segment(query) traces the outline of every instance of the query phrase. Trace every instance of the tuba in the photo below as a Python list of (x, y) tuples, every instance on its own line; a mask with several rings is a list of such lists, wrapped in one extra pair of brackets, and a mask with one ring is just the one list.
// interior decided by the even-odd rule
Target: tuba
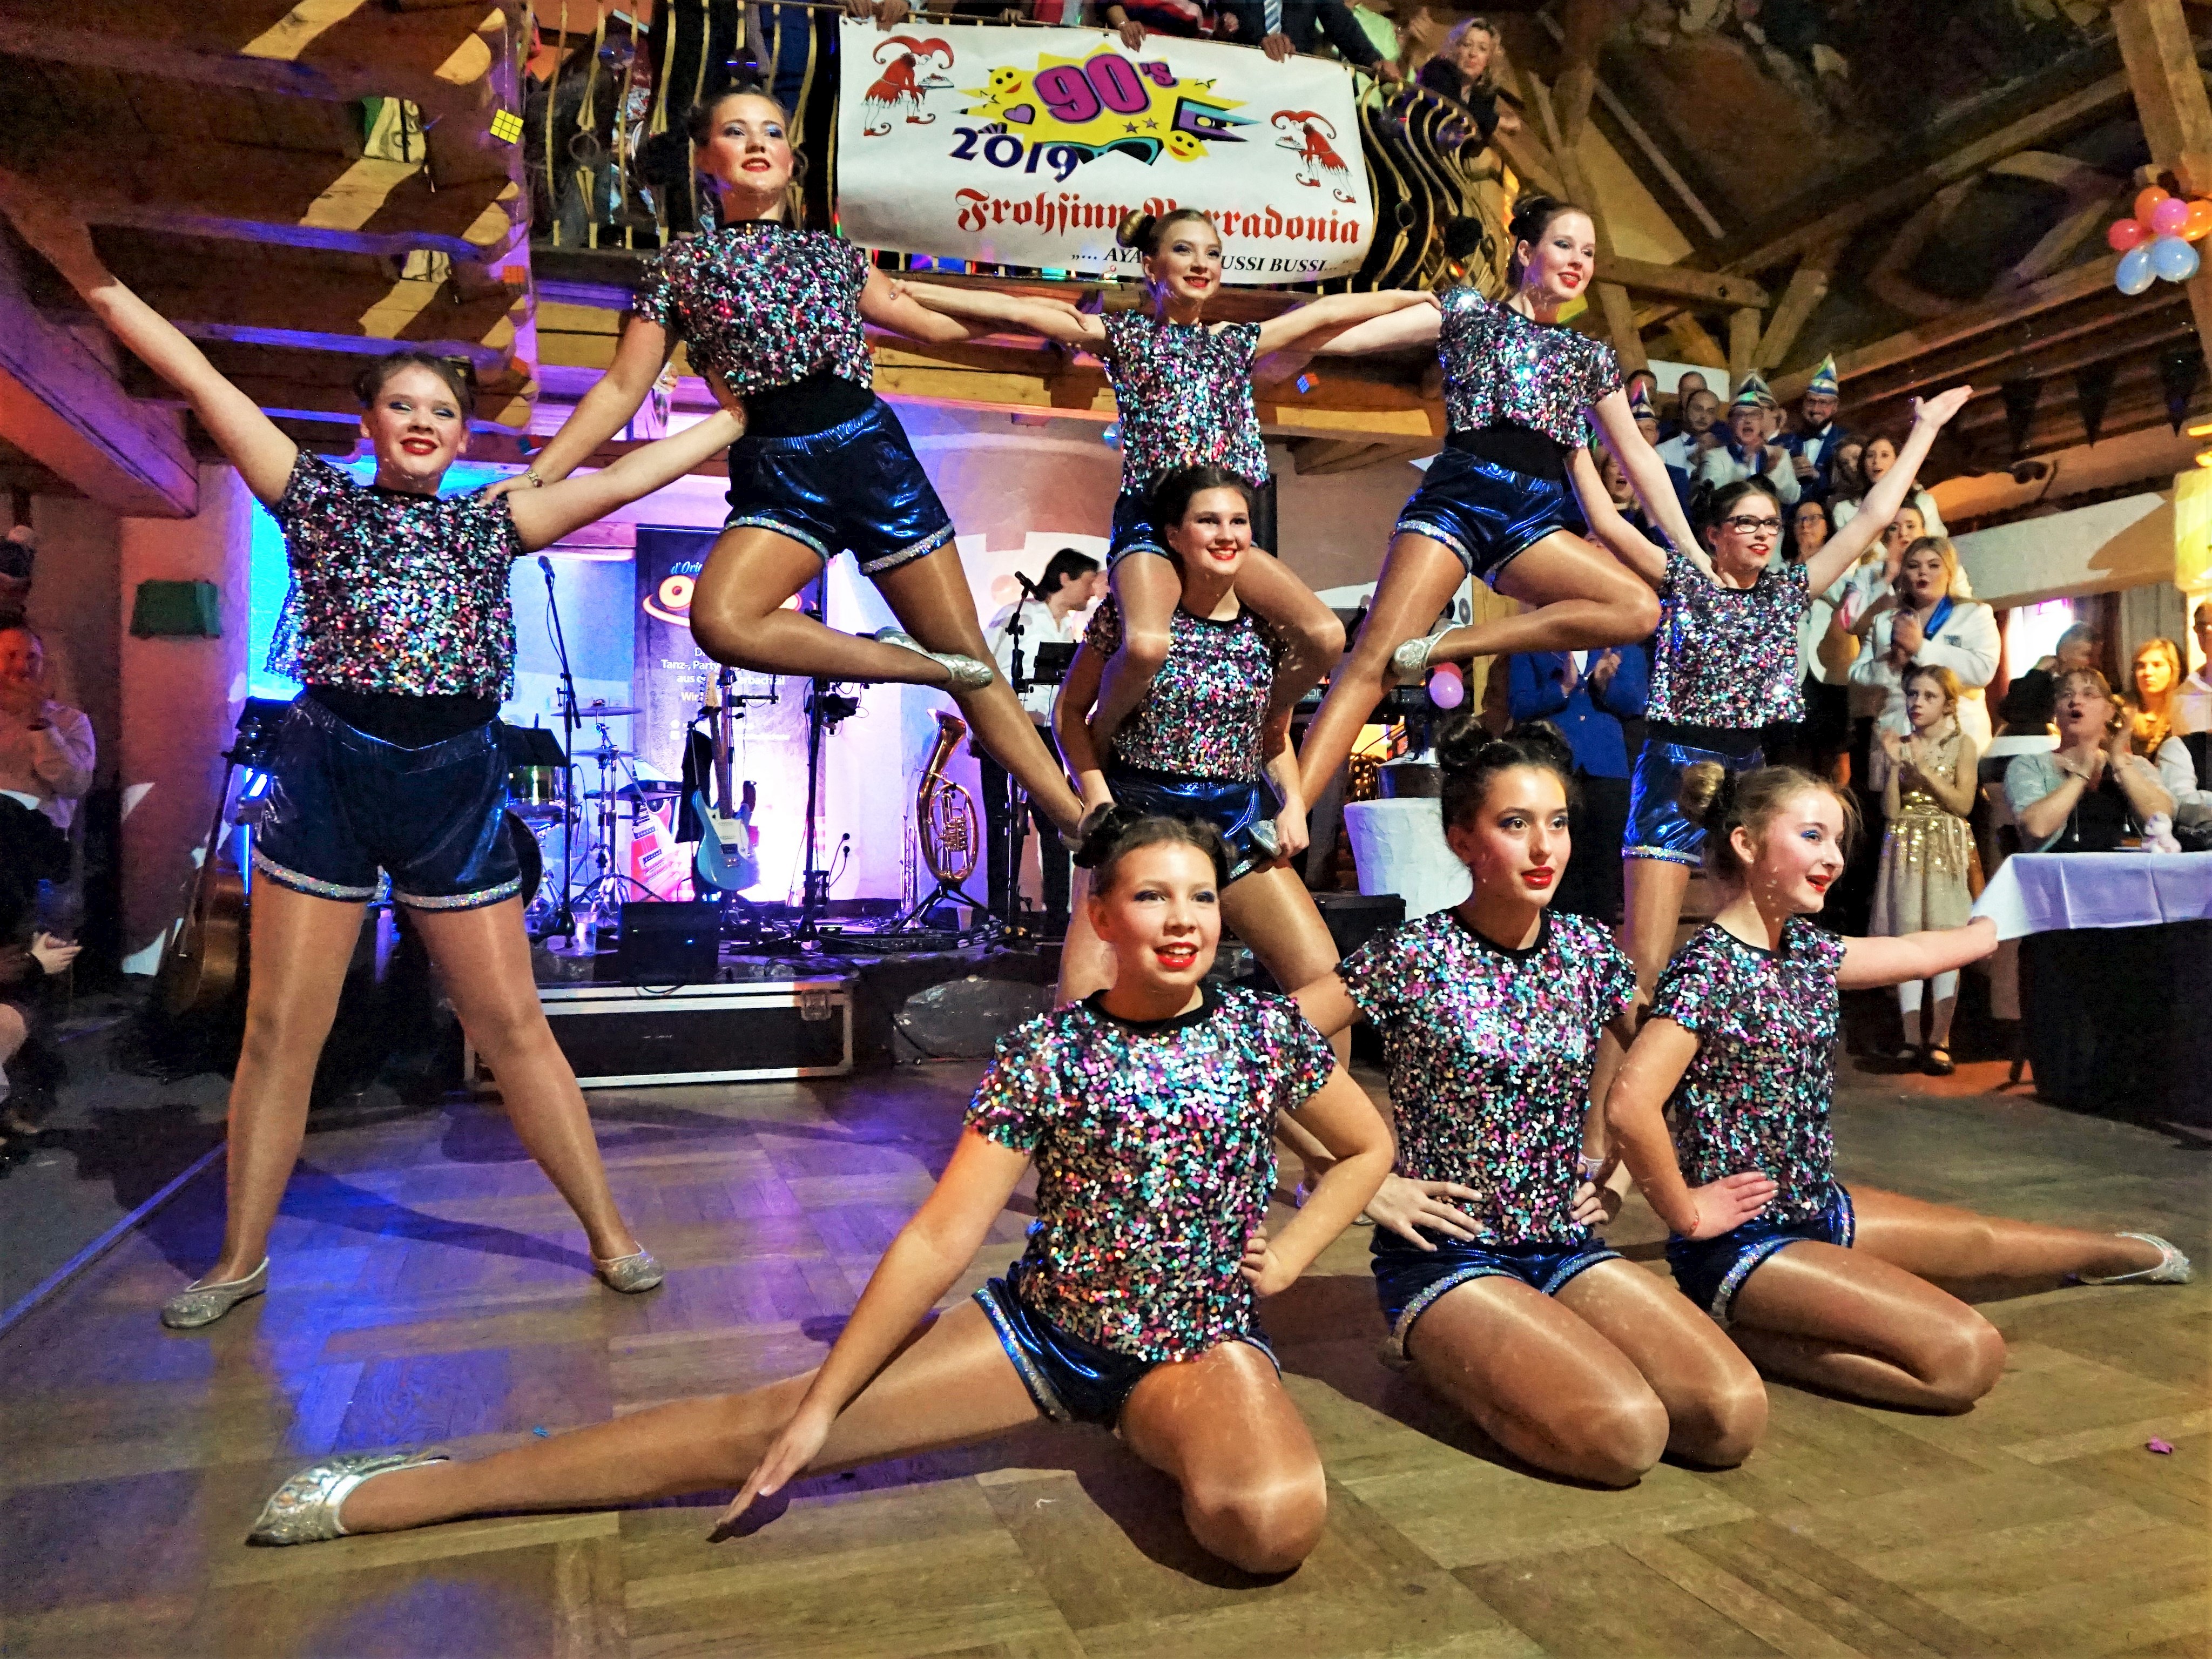
[(935, 714), (939, 730), (919, 782), (916, 797), (916, 823), (923, 861), (939, 883), (957, 887), (974, 871), (981, 848), (974, 801), (964, 787), (944, 776), (944, 768), (957, 744), (968, 732), (964, 721), (941, 710)]

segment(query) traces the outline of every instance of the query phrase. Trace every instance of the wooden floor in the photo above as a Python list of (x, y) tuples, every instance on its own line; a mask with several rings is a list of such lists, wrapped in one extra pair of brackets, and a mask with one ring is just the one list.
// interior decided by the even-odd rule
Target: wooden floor
[[(1381, 1365), (1364, 1234), (1350, 1235), (1266, 1316), (1332, 1476), (1328, 1534), (1300, 1573), (1255, 1585), (1195, 1552), (1166, 1486), (1098, 1430), (1050, 1430), (800, 1487), (783, 1514), (750, 1538), (708, 1546), (715, 1497), (638, 1512), (491, 1521), (279, 1551), (246, 1548), (242, 1537), (265, 1492), (300, 1462), (330, 1451), (431, 1440), (477, 1452), (678, 1395), (763, 1382), (817, 1361), (882, 1249), (941, 1165), (975, 1068), (963, 1065), (833, 1083), (601, 1097), (601, 1138), (628, 1213), (673, 1271), (661, 1292), (626, 1300), (588, 1279), (581, 1239), (496, 1112), (465, 1109), (315, 1135), (277, 1235), (273, 1293), (199, 1337), (161, 1331), (155, 1308), (213, 1254), (219, 1188), (202, 1182), (1, 1344), (0, 1653), (185, 1656), (982, 1656), (1692, 1655), (2205, 1655), (2212, 1288), (2071, 1288), (1984, 1304), (2011, 1342), (2008, 1376), (1978, 1410), (1953, 1419), (1874, 1411), (1778, 1386), (1768, 1441), (1743, 1469), (1716, 1476), (1663, 1464), (1628, 1492), (1584, 1491), (1523, 1473)], [(2001, 1212), (2162, 1231), (2207, 1257), (2207, 1155), (2155, 1133), (1990, 1096), (1911, 1094), (1869, 1080), (1838, 1108), (1847, 1176)], [(1009, 1212), (970, 1285), (1016, 1254), (1025, 1218)], [(1648, 1261), (1659, 1230), (1638, 1207), (1614, 1231)]]

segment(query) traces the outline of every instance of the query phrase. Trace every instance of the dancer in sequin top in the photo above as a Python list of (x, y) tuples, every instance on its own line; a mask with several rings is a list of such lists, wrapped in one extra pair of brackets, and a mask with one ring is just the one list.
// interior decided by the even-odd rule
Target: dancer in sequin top
[(1618, 1210), (1625, 1175), (1599, 1188), (1588, 1177), (1605, 1163), (1593, 1096), (1604, 1032), (1625, 1041), (1636, 993), (1632, 965), (1599, 925), (1550, 908), (1571, 852), (1571, 751), (1553, 727), (1540, 722), (1494, 738), (1469, 720), (1439, 744), (1446, 838), (1473, 877), (1467, 901), (1372, 939), (1297, 997), (1310, 1019), (1333, 1034), (1364, 1018), (1383, 1036), (1396, 1128), (1396, 1170), (1371, 1201), (1373, 1274), (1390, 1334), (1384, 1351), (1517, 1455), (1547, 1469), (1608, 1486), (1630, 1485), (1666, 1450), (1709, 1466), (1733, 1466), (1748, 1455), (1765, 1425), (1765, 1396), (1754, 1370), (1712, 1322), (1603, 1245), (1594, 1227)]
[(1678, 1286), (1723, 1325), (1762, 1371), (1871, 1401), (1931, 1411), (1963, 1411), (1994, 1386), (2004, 1366), (2003, 1339), (1977, 1310), (1927, 1281), (2049, 1280), (2183, 1282), (2191, 1266), (2174, 1247), (2146, 1233), (2104, 1234), (1980, 1216), (1836, 1179), (1830, 1121), (1841, 990), (1886, 986), (1955, 970), (1990, 953), (1998, 937), (1991, 921), (1889, 938), (1836, 938), (1813, 922), (1844, 863), (1852, 805), (1829, 783), (1786, 766), (1739, 772), (1710, 761), (1692, 768), (1683, 783), (1683, 810), (1706, 831), (1705, 861), (1725, 896), (1722, 909), (1666, 969), (1647, 1019), (1605, 1097), (1605, 1118), (1615, 1150), (1672, 1234), (1667, 1252)]
[[(1304, 984), (1335, 963), (1336, 949), (1310, 894), (1288, 862), (1306, 847), (1305, 814), (1285, 721), (1273, 718), (1288, 685), (1302, 690), (1270, 629), (1241, 606), (1236, 586), (1251, 554), (1249, 486), (1234, 472), (1202, 465), (1170, 474), (1151, 507), (1179, 572), (1181, 600), (1170, 628), (1171, 647), (1141, 707), (1106, 748), (1098, 744), (1094, 710), (1107, 661), (1122, 636), (1117, 601), (1108, 599), (1071, 665), (1053, 712), (1059, 744), (1089, 811), (1164, 813), (1206, 822), (1223, 835), (1231, 850), (1230, 883), (1221, 899), (1228, 921), (1281, 985)], [(1060, 960), (1060, 1000), (1072, 1003), (1112, 982), (1113, 960), (1077, 909)]]
[(1658, 593), (1662, 617), (1653, 646), (1648, 733), (1634, 767), (1623, 857), (1626, 860), (1625, 940), (1648, 993), (1671, 950), (1689, 877), (1704, 851), (1704, 836), (1678, 806), (1681, 776), (1689, 767), (1709, 761), (1740, 771), (1760, 765), (1763, 730), (1803, 718), (1799, 626), (1813, 596), (1825, 592), (1876, 539), (1899, 507), (1938, 431), (1972, 396), (1972, 388), (1959, 387), (1916, 406), (1914, 427), (1898, 464), (1867, 495), (1867, 512), (1831, 537), (1808, 559), (1769, 562), (1783, 536), (1783, 509), (1771, 483), (1754, 476), (1699, 495), (1696, 504), (1706, 547), (1661, 549), (1615, 511), (1586, 454), (1575, 465), (1576, 484), (1595, 534)]
[[(1132, 212), (1117, 233), (1118, 243), (1142, 256), (1148, 304), (1136, 309), (1096, 316), (1056, 302), (936, 285), (915, 285), (910, 291), (926, 304), (954, 315), (1023, 329), (1085, 351), (1103, 362), (1115, 395), (1121, 433), (1124, 477), (1112, 519), (1109, 558), (1112, 590), (1128, 625), (1106, 665), (1091, 726), (1100, 746), (1112, 740), (1167, 659), (1180, 585), (1151, 502), (1170, 472), (1201, 465), (1224, 468), (1258, 491), (1268, 482), (1265, 449), (1251, 384), (1255, 362), (1271, 358), (1278, 380), (1296, 372), (1283, 353), (1310, 349), (1355, 325), (1401, 311), (1434, 312), (1434, 296), (1417, 290), (1344, 294), (1317, 299), (1261, 323), (1206, 323), (1203, 311), (1224, 279), (1223, 240), (1210, 217), (1193, 208), (1158, 215)], [(1292, 677), (1308, 687), (1334, 665), (1344, 647), (1341, 622), (1267, 551), (1252, 548), (1236, 581), (1237, 598), (1291, 647)], [(1295, 696), (1273, 712), (1286, 719)]]
[[(690, 623), (701, 648), (718, 661), (762, 672), (858, 682), (899, 682), (944, 687), (959, 702), (977, 743), (1020, 781), (1037, 807), (1066, 830), (1080, 817), (1076, 797), (1011, 688), (994, 667), (953, 545), (954, 528), (891, 409), (874, 394), (863, 325), (939, 343), (970, 337), (981, 330), (915, 302), (841, 237), (798, 228), (797, 163), (785, 110), (763, 91), (739, 88), (713, 98), (686, 118), (693, 163), (718, 191), (723, 228), (677, 242), (648, 266), (611, 364), (525, 475), (525, 484), (564, 477), (633, 417), (680, 343), (695, 372), (720, 381), (744, 403), (745, 433), (729, 452), (730, 513), (690, 599)], [(787, 603), (842, 550), (850, 550), (902, 625), (870, 639), (841, 634)]]
[[(269, 1503), (253, 1535), (272, 1544), (416, 1527), (477, 1513), (604, 1509), (737, 1486), (723, 1527), (799, 1476), (991, 1437), (1045, 1419), (1103, 1424), (1179, 1486), (1190, 1531), (1206, 1549), (1250, 1573), (1296, 1568), (1319, 1536), (1328, 1506), (1322, 1463), (1253, 1316), (1253, 1304), (1292, 1284), (1374, 1192), (1391, 1159), (1389, 1131), (1319, 1036), (1283, 998), (1201, 989), (1220, 937), (1221, 842), (1203, 828), (1158, 818), (1113, 826), (1091, 850), (1099, 881), (1086, 906), (1118, 963), (1115, 988), (1088, 1004), (1030, 1022), (1002, 1041), (935, 1189), (886, 1251), (819, 1370), (752, 1392), (666, 1403), (464, 1464), (379, 1453), (333, 1460), (295, 1474)], [(1339, 1158), (1304, 1208), (1272, 1231), (1265, 1224), (1275, 1169), (1270, 1135), (1279, 1114), (1293, 1114)], [(931, 1311), (1007, 1222), (1018, 1184), (1036, 1166), (1035, 1224), (1019, 1260), (942, 1316)]]
[[(1495, 302), (1468, 288), (1453, 290), (1441, 312), (1406, 312), (1348, 331), (1322, 349), (1327, 355), (1437, 343), (1449, 433), (1397, 521), (1365, 623), (1306, 734), (1299, 760), (1308, 796), (1317, 799), (1347, 759), (1376, 705), (1393, 683), (1421, 680), (1431, 665), (1484, 656), (1602, 647), (1644, 639), (1656, 623), (1658, 610), (1648, 591), (1589, 540), (1569, 483), (1568, 457), (1580, 452), (1594, 423), (1646, 509), (1669, 537), (1686, 543), (1690, 534), (1666, 467), (1637, 426), (1612, 349), (1559, 324), (1560, 309), (1584, 296), (1595, 268), (1595, 232), (1586, 212), (1548, 197), (1528, 197), (1514, 211), (1508, 297)], [(1470, 574), (1523, 604), (1516, 616), (1429, 632)]]
[(106, 270), (75, 213), (33, 186), (0, 172), (0, 205), (126, 349), (179, 391), (284, 533), (295, 586), (285, 609), (278, 666), (306, 684), (275, 736), (255, 844), (246, 1036), (229, 1097), (228, 1214), (221, 1254), (210, 1273), (167, 1303), (162, 1322), (176, 1329), (206, 1326), (268, 1285), (268, 1237), (301, 1145), (311, 1086), (367, 904), (386, 880), (428, 951), (465, 1027), (494, 1072), (518, 1133), (581, 1221), (601, 1277), (617, 1291), (650, 1290), (662, 1276), (616, 1207), (574, 1078), (545, 1021), (532, 980), (517, 854), (504, 817), (507, 764), (495, 720), (512, 681), (514, 630), (507, 592), (511, 561), (679, 477), (733, 440), (743, 428), (729, 410), (584, 478), (518, 497), (439, 496), (442, 477), (465, 447), (471, 389), (450, 362), (419, 351), (373, 360), (356, 381), (376, 477), (366, 485), (299, 447), (187, 338)]

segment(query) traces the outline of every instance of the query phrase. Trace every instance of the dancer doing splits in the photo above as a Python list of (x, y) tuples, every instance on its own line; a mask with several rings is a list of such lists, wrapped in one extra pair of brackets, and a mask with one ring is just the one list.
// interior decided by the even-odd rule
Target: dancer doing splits
[[(1299, 758), (1307, 796), (1315, 799), (1345, 761), (1376, 703), (1392, 683), (1420, 680), (1432, 664), (1482, 656), (1605, 647), (1644, 639), (1657, 623), (1657, 609), (1642, 585), (1582, 534), (1586, 524), (1570, 489), (1566, 459), (1586, 443), (1585, 422), (1594, 420), (1645, 508), (1669, 538), (1688, 545), (1689, 530), (1665, 465), (1638, 429), (1611, 348), (1555, 324), (1559, 308), (1584, 295), (1595, 266), (1595, 233), (1586, 212), (1540, 195), (1521, 202), (1512, 218), (1511, 297), (1497, 304), (1468, 286), (1450, 289), (1438, 311), (1410, 309), (1348, 330), (1320, 349), (1329, 356), (1438, 341), (1449, 429), (1445, 445), (1399, 518), (1367, 620), (1308, 732)], [(1529, 608), (1517, 615), (1423, 637), (1470, 574)]]
[[(1009, 685), (995, 673), (954, 544), (954, 528), (894, 414), (875, 394), (863, 323), (932, 342), (968, 338), (979, 331), (902, 296), (860, 247), (836, 236), (794, 228), (803, 159), (793, 150), (784, 109), (763, 91), (737, 89), (694, 108), (686, 125), (696, 163), (720, 191), (724, 228), (678, 241), (646, 270), (612, 362), (524, 477), (522, 485), (562, 479), (633, 416), (680, 342), (696, 370), (744, 400), (746, 435), (729, 451), (730, 515), (698, 579), (689, 612), (696, 641), (715, 660), (761, 672), (945, 687), (960, 702), (977, 739), (1056, 823), (1073, 829), (1079, 817), (1075, 796)], [(839, 633), (787, 605), (842, 547), (851, 550), (903, 627), (868, 640)]]
[(1844, 865), (1850, 804), (1824, 781), (1783, 766), (1741, 773), (1703, 762), (1683, 779), (1683, 811), (1706, 830), (1706, 866), (1728, 894), (1721, 913), (1681, 949), (1661, 979), (1650, 1012), (1607, 1096), (1606, 1115), (1616, 1150), (1673, 1235), (1667, 1249), (1678, 1285), (1725, 1327), (1763, 1371), (1880, 1403), (1940, 1412), (1964, 1411), (1995, 1384), (2004, 1365), (2003, 1339), (1977, 1310), (1929, 1283), (2077, 1277), (2086, 1283), (2186, 1282), (2191, 1264), (2172, 1245), (2145, 1233), (2103, 1234), (1982, 1216), (1836, 1180), (1830, 1120), (1841, 990), (1884, 987), (1953, 971), (1990, 953), (1997, 939), (1990, 921), (1892, 938), (1836, 938), (1813, 922)]
[[(1249, 485), (1234, 471), (1203, 465), (1170, 473), (1149, 508), (1179, 571), (1180, 600), (1171, 619), (1170, 651), (1143, 703), (1103, 754), (1091, 718), (1106, 663), (1123, 639), (1118, 602), (1110, 598), (1098, 606), (1054, 705), (1055, 733), (1087, 811), (1166, 814), (1209, 823), (1225, 838), (1231, 861), (1220, 903), (1228, 922), (1283, 987), (1306, 983), (1334, 964), (1336, 949), (1310, 894), (1287, 862), (1305, 848), (1304, 807), (1285, 722), (1268, 720), (1271, 707), (1287, 707), (1309, 684), (1286, 667), (1279, 639), (1239, 602), (1235, 586), (1251, 556)], [(1077, 910), (1061, 957), (1060, 1000), (1071, 1003), (1112, 982), (1114, 958)], [(1268, 780), (1280, 805), (1270, 807)]]
[[(1350, 325), (1414, 307), (1434, 311), (1435, 295), (1413, 290), (1335, 295), (1314, 301), (1261, 323), (1206, 324), (1202, 313), (1224, 276), (1223, 240), (1209, 216), (1196, 209), (1176, 209), (1158, 216), (1132, 212), (1117, 232), (1117, 243), (1141, 253), (1150, 307), (1096, 316), (1056, 302), (926, 283), (905, 289), (925, 305), (957, 317), (1016, 326), (1085, 351), (1103, 362), (1115, 396), (1121, 434), (1124, 477), (1111, 522), (1109, 562), (1112, 588), (1124, 626), (1104, 668), (1091, 725), (1094, 740), (1103, 747), (1133, 712), (1166, 659), (1178, 597), (1176, 571), (1152, 507), (1156, 489), (1171, 471), (1199, 465), (1225, 467), (1255, 491), (1266, 486), (1268, 467), (1252, 387), (1255, 362), (1287, 348), (1313, 345)], [(1303, 692), (1334, 665), (1344, 648), (1343, 628), (1334, 613), (1268, 551), (1254, 547), (1236, 578), (1237, 596), (1291, 647), (1291, 666)], [(1273, 717), (1286, 720), (1297, 696), (1279, 697)]]
[(1703, 834), (1678, 805), (1680, 779), (1687, 768), (1707, 761), (1737, 771), (1759, 766), (1764, 728), (1803, 720), (1798, 626), (1809, 604), (1844, 574), (1894, 517), (1937, 432), (1970, 398), (1972, 389), (1960, 386), (1915, 407), (1914, 427), (1897, 464), (1866, 495), (1866, 509), (1803, 562), (1768, 562), (1783, 536), (1783, 510), (1771, 484), (1759, 476), (1731, 483), (1700, 497), (1698, 508), (1711, 555), (1662, 550), (1619, 515), (1586, 455), (1576, 464), (1577, 488), (1595, 535), (1658, 592), (1662, 618), (1653, 647), (1646, 739), (1634, 765), (1624, 859), (1627, 861), (1623, 937), (1647, 996), (1672, 948), (1684, 892), (1704, 847)]
[(226, 1236), (210, 1273), (167, 1303), (161, 1317), (173, 1329), (206, 1326), (268, 1286), (267, 1240), (301, 1145), (313, 1077), (368, 902), (388, 873), (395, 901), (407, 908), (476, 1048), (487, 1059), (520, 1139), (581, 1221), (599, 1276), (619, 1291), (649, 1291), (663, 1275), (617, 1211), (574, 1075), (550, 1033), (532, 981), (518, 858), (505, 823), (507, 765), (495, 719), (512, 687), (514, 639), (507, 589), (512, 560), (678, 478), (739, 435), (742, 422), (728, 410), (585, 478), (520, 495), (438, 495), (443, 475), (465, 448), (472, 396), (453, 365), (421, 351), (375, 359), (358, 377), (362, 432), (375, 449), (376, 482), (364, 487), (319, 456), (304, 453), (180, 332), (105, 269), (81, 220), (33, 186), (0, 173), (0, 205), (120, 342), (177, 390), (284, 532), (294, 582), (277, 635), (283, 667), (307, 686), (279, 728), (256, 848), (245, 1038), (230, 1094)]
[(1612, 1486), (1633, 1483), (1666, 1449), (1703, 1466), (1733, 1467), (1748, 1455), (1765, 1425), (1765, 1396), (1755, 1370), (1713, 1322), (1650, 1273), (1604, 1247), (1593, 1228), (1617, 1208), (1620, 1194), (1587, 1180), (1603, 1163), (1591, 1084), (1604, 1029), (1626, 1041), (1636, 992), (1632, 965), (1600, 923), (1549, 908), (1571, 848), (1571, 751), (1552, 726), (1535, 723), (1494, 739), (1469, 720), (1439, 744), (1446, 839), (1474, 875), (1468, 900), (1370, 940), (1297, 997), (1310, 1020), (1331, 1034), (1365, 1018), (1380, 1030), (1387, 1053), (1398, 1144), (1395, 1170), (1371, 1200), (1373, 1273), (1390, 1334), (1385, 1350), (1520, 1458), (1561, 1474)]
[[(1390, 1163), (1389, 1133), (1364, 1095), (1288, 1000), (1203, 984), (1219, 938), (1224, 850), (1211, 830), (1154, 817), (1105, 830), (1089, 912), (1118, 962), (1113, 990), (1030, 1022), (1001, 1041), (939, 1186), (886, 1252), (820, 1370), (754, 1392), (667, 1404), (465, 1464), (399, 1453), (337, 1458), (294, 1476), (270, 1501), (253, 1534), (260, 1542), (295, 1543), (495, 1512), (602, 1508), (738, 1486), (723, 1526), (798, 1476), (988, 1437), (1045, 1417), (1115, 1425), (1133, 1452), (1176, 1480), (1192, 1534), (1210, 1552), (1255, 1574), (1294, 1569), (1319, 1537), (1327, 1501), (1319, 1457), (1254, 1320), (1253, 1300), (1292, 1283), (1373, 1192)], [(1294, 1112), (1340, 1158), (1304, 1209), (1272, 1239), (1262, 1227), (1275, 1170), (1271, 1135), (1278, 1110)], [(933, 1322), (929, 1310), (967, 1268), (1032, 1161), (1039, 1167), (1036, 1220), (1019, 1263)]]

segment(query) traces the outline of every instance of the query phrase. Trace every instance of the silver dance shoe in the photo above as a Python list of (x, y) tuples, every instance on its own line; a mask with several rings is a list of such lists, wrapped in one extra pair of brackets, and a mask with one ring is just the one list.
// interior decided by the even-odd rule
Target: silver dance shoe
[(1262, 818), (1255, 822), (1248, 827), (1245, 832), (1246, 838), (1262, 862), (1272, 863), (1280, 857), (1281, 844), (1279, 832), (1273, 820)]
[(398, 1452), (343, 1455), (304, 1469), (284, 1482), (266, 1503), (248, 1538), (252, 1544), (280, 1546), (327, 1540), (347, 1534), (338, 1518), (343, 1502), (359, 1485), (375, 1475), (449, 1460), (444, 1452)]
[(908, 633), (895, 628), (878, 630), (872, 637), (878, 642), (896, 646), (928, 658), (945, 667), (951, 675), (951, 690), (977, 690), (991, 685), (995, 673), (993, 665), (963, 654), (929, 651)]
[(1460, 626), (1455, 623), (1428, 636), (1406, 641), (1395, 648), (1389, 661), (1395, 684), (1402, 685), (1422, 683), (1429, 672), (1431, 657), (1437, 643)]
[(240, 1303), (266, 1292), (270, 1260), (265, 1256), (253, 1272), (243, 1279), (192, 1285), (167, 1301), (160, 1312), (161, 1323), (170, 1329), (183, 1330), (199, 1328), (219, 1320)]
[(627, 1294), (641, 1293), (656, 1288), (665, 1281), (665, 1269), (650, 1253), (641, 1249), (633, 1254), (606, 1261), (592, 1258), (595, 1273), (612, 1290)]
[(2105, 1285), (2132, 1282), (2185, 1284), (2191, 1281), (2193, 1271), (2189, 1258), (2169, 1242), (2156, 1236), (2137, 1232), (2123, 1232), (2118, 1236), (2148, 1243), (2160, 1248), (2162, 1260), (2153, 1267), (2119, 1274), (2100, 1277), (2077, 1275), (2078, 1281), (2083, 1285)]

